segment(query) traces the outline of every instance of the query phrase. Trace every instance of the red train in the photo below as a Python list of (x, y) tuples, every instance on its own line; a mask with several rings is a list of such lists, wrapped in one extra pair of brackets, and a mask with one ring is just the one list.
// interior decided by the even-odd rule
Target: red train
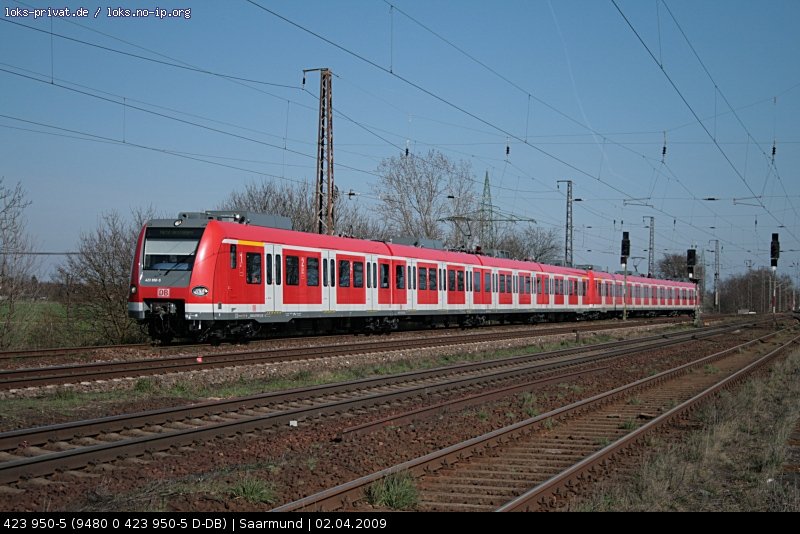
[(198, 340), (245, 339), (270, 330), (306, 329), (316, 331), (348, 330), (358, 332), (390, 331), (402, 322), (471, 326), (489, 321), (532, 322), (621, 316), (625, 307), (630, 316), (692, 314), (698, 301), (694, 284), (632, 276), (627, 277), (627, 295), (623, 304), (624, 283), (621, 275), (385, 242), (304, 233), (282, 228), (279, 218), (254, 213), (209, 211), (201, 213), (182, 213), (175, 219), (150, 220), (141, 230), (132, 267), (128, 314), (147, 326), (152, 339), (194, 338)]

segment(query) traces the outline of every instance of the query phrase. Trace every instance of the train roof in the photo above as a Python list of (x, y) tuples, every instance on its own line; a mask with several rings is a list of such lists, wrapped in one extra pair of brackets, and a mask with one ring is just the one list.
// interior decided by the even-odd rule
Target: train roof
[[(222, 221), (210, 218), (203, 220), (191, 217), (183, 220), (191, 226), (204, 226), (220, 238), (231, 238), (248, 241), (265, 241), (265, 231), (269, 236), (268, 240), (280, 245), (347, 250), (357, 253), (409, 257), (422, 260), (458, 263), (475, 263), (489, 267), (519, 270), (520, 269), (566, 276), (586, 277), (591, 272), (597, 279), (623, 281), (623, 275), (598, 271), (588, 271), (582, 269), (544, 264), (538, 262), (506, 259), (480, 255), (380, 241), (302, 232), (262, 225)], [(687, 287), (695, 287), (691, 282), (664, 280), (628, 274), (627, 282), (655, 285)], [(148, 225), (163, 226), (173, 226), (173, 219), (156, 219), (148, 222)]]

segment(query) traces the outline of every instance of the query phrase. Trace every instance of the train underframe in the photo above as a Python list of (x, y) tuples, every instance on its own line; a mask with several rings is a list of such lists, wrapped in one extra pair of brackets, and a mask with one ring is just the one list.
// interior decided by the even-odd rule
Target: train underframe
[[(495, 324), (531, 324), (623, 318), (623, 310), (593, 310), (585, 312), (556, 311), (531, 313), (527, 312), (509, 313), (505, 312), (444, 314), (426, 315), (419, 314), (370, 317), (366, 316), (294, 318), (287, 322), (262, 322), (252, 319), (230, 320), (186, 320), (182, 301), (170, 302), (152, 302), (148, 314), (139, 322), (152, 340), (167, 344), (175, 340), (187, 340), (216, 344), (224, 341), (243, 342), (254, 339), (292, 335), (320, 335), (329, 333), (386, 334), (402, 329), (436, 328), (456, 326), (463, 329)], [(664, 316), (695, 315), (691, 310), (628, 310), (627, 316), (631, 318)]]

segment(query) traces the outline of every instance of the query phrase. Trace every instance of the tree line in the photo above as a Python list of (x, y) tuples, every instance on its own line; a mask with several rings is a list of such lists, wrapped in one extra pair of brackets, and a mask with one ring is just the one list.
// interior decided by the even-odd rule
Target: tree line
[[(111, 210), (102, 214), (95, 229), (80, 234), (76, 255), (66, 256), (48, 282), (37, 281), (35, 256), (24, 254), (32, 249), (33, 238), (25, 232), (25, 211), (29, 204), (21, 185), (10, 186), (0, 179), (0, 349), (35, 346), (110, 344), (142, 341), (146, 338), (136, 323), (126, 316), (130, 270), (137, 237), (143, 223), (154, 217), (169, 218), (175, 214), (158, 214), (151, 208), (137, 209), (127, 216)], [(437, 240), (450, 249), (474, 249), (480, 225), (490, 222), (493, 228), (481, 247), (503, 252), (506, 257), (554, 263), (561, 259), (563, 248), (560, 232), (531, 224), (489, 221), (481, 209), (473, 170), (468, 162), (451, 160), (434, 149), (425, 154), (395, 156), (383, 160), (377, 167), (378, 179), (369, 192), (376, 208), (368, 210), (352, 194), (334, 193), (335, 224), (337, 233), (358, 238), (386, 240), (401, 238)], [(295, 230), (313, 231), (315, 227), (312, 184), (291, 184), (262, 180), (248, 183), (217, 204), (216, 209), (246, 210), (289, 217)], [(721, 285), (723, 312), (748, 307), (758, 312), (764, 312), (764, 277), (755, 272), (729, 278)], [(667, 254), (658, 262), (657, 277), (686, 279), (686, 260), (677, 254)], [(791, 303), (789, 295), (793, 289), (790, 277), (781, 276), (778, 287), (784, 296), (783, 303)]]

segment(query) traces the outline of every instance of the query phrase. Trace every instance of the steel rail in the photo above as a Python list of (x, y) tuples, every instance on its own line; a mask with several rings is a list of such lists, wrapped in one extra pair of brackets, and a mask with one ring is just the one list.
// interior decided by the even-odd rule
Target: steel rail
[(391, 467), (284, 505), (277, 507), (272, 511), (329, 511), (342, 508), (362, 499), (366, 488), (373, 483), (396, 473), (408, 472), (415, 476), (423, 476), (505, 444), (522, 436), (528, 435), (544, 427), (545, 422), (549, 420), (561, 420), (593, 409), (623, 395), (653, 386), (696, 367), (717, 360), (751, 345), (764, 342), (769, 338), (775, 336), (779, 332), (772, 332), (766, 335), (680, 366), (571, 404), (532, 418), (462, 442), (412, 460)]

